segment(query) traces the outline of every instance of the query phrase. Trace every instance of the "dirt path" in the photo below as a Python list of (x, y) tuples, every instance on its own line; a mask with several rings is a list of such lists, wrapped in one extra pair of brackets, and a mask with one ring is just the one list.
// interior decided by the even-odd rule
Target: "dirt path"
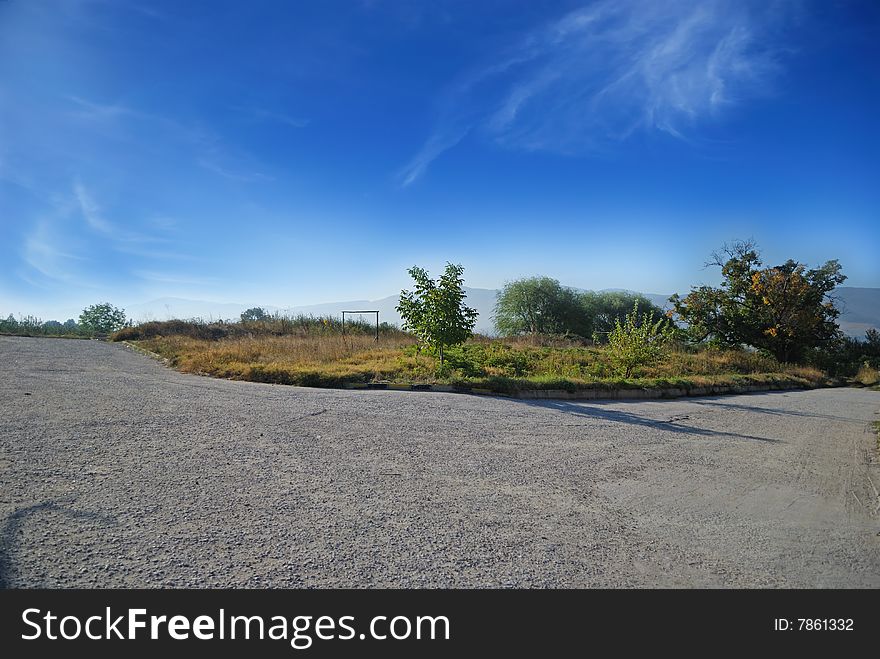
[(880, 409), (880, 393), (841, 389), (653, 402), (543, 402), (432, 393), (320, 390), (215, 380), (179, 374), (119, 345), (84, 341), (0, 337), (0, 580), (6, 586), (334, 586), (705, 587), (880, 586), (880, 467), (870, 426)]

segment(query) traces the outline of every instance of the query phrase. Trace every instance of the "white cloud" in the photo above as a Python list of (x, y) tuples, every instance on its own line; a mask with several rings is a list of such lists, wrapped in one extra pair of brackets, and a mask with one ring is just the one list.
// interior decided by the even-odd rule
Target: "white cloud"
[(93, 121), (106, 121), (113, 120), (124, 117), (132, 117), (139, 118), (145, 116), (141, 113), (137, 112), (126, 106), (119, 104), (105, 104), (94, 102), (74, 95), (70, 95), (65, 98), (74, 104), (79, 108), (72, 114), (78, 118)]
[[(60, 283), (98, 289), (95, 277), (101, 268), (102, 259), (94, 257), (101, 249), (137, 257), (141, 263), (163, 264), (172, 261), (193, 260), (190, 256), (175, 249), (166, 234), (174, 228), (173, 220), (162, 218), (144, 223), (146, 231), (134, 231), (108, 220), (92, 192), (81, 181), (76, 181), (68, 195), (57, 197), (52, 204), (52, 210), (36, 220), (25, 234), (20, 251), (21, 259), (44, 284)], [(24, 272), (19, 276), (30, 283), (37, 281)]]
[(197, 160), (198, 165), (204, 169), (220, 176), (232, 180), (242, 182), (250, 182), (275, 181), (274, 177), (262, 173), (258, 171), (244, 171), (234, 170), (222, 165), (212, 156), (205, 156)]
[(137, 277), (146, 281), (158, 283), (178, 284), (200, 286), (206, 286), (215, 285), (220, 283), (220, 279), (216, 277), (196, 277), (186, 274), (170, 273), (164, 271), (160, 272), (144, 270), (136, 270), (131, 273)]
[(85, 187), (80, 182), (76, 182), (73, 187), (73, 192), (79, 206), (80, 211), (88, 226), (101, 233), (111, 235), (117, 232), (111, 223), (105, 220), (98, 205)]
[[(118, 103), (102, 103), (76, 96), (66, 96), (66, 100), (75, 105), (77, 109), (69, 115), (79, 122), (92, 128), (99, 128), (102, 134), (139, 145), (140, 149), (147, 152), (159, 144), (171, 149), (183, 148), (189, 152), (197, 166), (226, 179), (247, 182), (274, 181), (274, 177), (255, 170), (261, 166), (254, 156), (229, 146), (222, 137), (205, 125), (198, 122), (188, 124), (165, 116), (144, 111)], [(299, 128), (306, 126), (308, 121), (281, 114), (251, 109), (251, 117), (279, 122)]]
[(434, 133), (416, 155), (403, 169), (399, 174), (401, 185), (407, 186), (423, 175), (430, 163), (443, 152), (453, 147), (461, 141), (469, 130), (465, 127), (457, 131), (451, 131), (447, 130)]
[(90, 190), (80, 181), (76, 181), (73, 186), (73, 193), (76, 208), (88, 227), (108, 240), (111, 246), (118, 251), (126, 251), (131, 252), (130, 245), (139, 246), (145, 244), (168, 243), (169, 239), (166, 234), (174, 228), (173, 220), (165, 217), (164, 224), (161, 217), (158, 222), (155, 218), (141, 222), (143, 230), (139, 231), (133, 231), (107, 219), (101, 207)]
[(303, 128), (309, 125), (310, 120), (308, 119), (258, 107), (252, 106), (244, 107), (236, 106), (231, 108), (253, 121), (261, 121), (279, 123), (294, 128)]
[(58, 232), (57, 223), (42, 218), (25, 237), (21, 253), (22, 261), (36, 272), (45, 281), (73, 283), (82, 286), (93, 286), (90, 282), (81, 280), (79, 271), (88, 259), (77, 251), (77, 246)]
[(398, 176), (403, 186), (414, 182), (440, 154), (456, 145), (470, 129), (507, 148), (574, 154), (604, 148), (639, 131), (658, 132), (684, 139), (703, 121), (719, 118), (721, 110), (761, 90), (777, 67), (775, 55), (779, 47), (770, 33), (786, 19), (785, 2), (750, 2), (746, 0), (604, 0), (569, 13), (523, 37), (517, 44), (467, 75), (445, 96), (433, 131), (422, 148)]

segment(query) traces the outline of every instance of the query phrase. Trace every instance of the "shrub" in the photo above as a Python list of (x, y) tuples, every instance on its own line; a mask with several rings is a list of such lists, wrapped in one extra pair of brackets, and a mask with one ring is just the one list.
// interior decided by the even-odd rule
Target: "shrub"
[(253, 307), (240, 314), (241, 322), (255, 322), (267, 320), (271, 317), (265, 310), (260, 307)]
[(666, 352), (670, 342), (670, 325), (662, 318), (654, 322), (652, 313), (645, 313), (639, 318), (638, 303), (634, 303), (632, 312), (626, 315), (623, 323), (618, 317), (614, 327), (608, 335), (608, 347), (611, 353), (611, 361), (620, 375), (629, 378), (637, 367), (649, 365), (659, 359)]
[(874, 386), (880, 383), (880, 371), (867, 363), (864, 363), (855, 376), (855, 381), (865, 386)]
[(83, 327), (92, 332), (104, 333), (108, 334), (124, 327), (126, 323), (126, 317), (123, 309), (117, 308), (109, 303), (103, 303), (90, 306), (84, 309), (79, 318), (79, 324)]

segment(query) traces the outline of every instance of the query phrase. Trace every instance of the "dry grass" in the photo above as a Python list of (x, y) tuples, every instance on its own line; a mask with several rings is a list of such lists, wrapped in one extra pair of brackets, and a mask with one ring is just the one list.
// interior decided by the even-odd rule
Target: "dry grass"
[(880, 371), (877, 369), (872, 367), (868, 364), (863, 364), (855, 375), (854, 380), (855, 382), (864, 386), (877, 386), (880, 382)]
[(525, 341), (491, 340), (481, 337), (447, 351), (447, 364), (441, 369), (436, 357), (417, 352), (413, 338), (403, 333), (382, 335), (378, 345), (371, 336), (328, 334), (277, 336), (268, 335), (235, 337), (212, 340), (182, 336), (159, 336), (138, 342), (139, 346), (169, 359), (172, 365), (182, 371), (235, 379), (309, 386), (339, 387), (348, 382), (450, 383), (484, 387), (501, 392), (530, 388), (573, 389), (599, 386), (608, 388), (655, 386), (701, 387), (722, 384), (768, 384), (815, 385), (823, 382), (824, 374), (815, 368), (785, 365), (751, 352), (727, 350), (673, 351), (661, 363), (642, 369), (636, 377), (624, 380), (616, 376), (607, 348), (585, 347), (555, 339), (549, 346)]
[(390, 339), (384, 336), (378, 346), (373, 337), (360, 335), (346, 336), (336, 334), (323, 336), (254, 336), (213, 341), (177, 336), (152, 338), (137, 344), (168, 359), (172, 365), (181, 371), (236, 379), (313, 386), (339, 386), (346, 381), (369, 381), (398, 379), (406, 373), (423, 373), (426, 379), (434, 372), (434, 359), (422, 356), (407, 356), (402, 349), (415, 344), (414, 340), (403, 334)]

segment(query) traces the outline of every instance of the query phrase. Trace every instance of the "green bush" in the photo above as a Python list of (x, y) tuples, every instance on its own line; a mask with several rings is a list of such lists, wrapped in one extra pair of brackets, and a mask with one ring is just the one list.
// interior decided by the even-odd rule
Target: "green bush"
[(34, 316), (24, 316), (17, 319), (10, 313), (5, 319), (0, 316), (0, 334), (6, 334), (24, 336), (68, 337), (85, 338), (93, 334), (89, 329), (77, 324), (73, 319), (69, 319), (64, 323), (54, 320), (44, 321)]
[(121, 329), (126, 325), (127, 321), (124, 310), (116, 307), (109, 303), (102, 303), (89, 306), (84, 309), (79, 318), (79, 324), (90, 331), (95, 333), (108, 334)]
[(611, 361), (620, 376), (627, 378), (632, 376), (636, 368), (652, 364), (665, 354), (670, 344), (671, 332), (669, 325), (664, 318), (654, 321), (652, 313), (643, 313), (640, 319), (637, 301), (631, 313), (627, 314), (623, 322), (618, 318), (613, 329), (608, 333), (608, 347), (611, 353)]
[[(228, 338), (267, 336), (324, 336), (342, 334), (341, 319), (331, 316), (314, 317), (305, 315), (291, 316), (277, 314), (258, 320), (251, 320), (236, 322), (214, 321), (210, 322), (199, 319), (184, 320), (150, 321), (122, 329), (110, 336), (113, 341), (132, 341), (152, 339), (157, 337), (184, 336), (191, 338), (215, 341)], [(345, 327), (345, 335), (375, 335), (375, 324), (362, 320), (346, 320)], [(394, 326), (384, 322), (380, 326), (380, 336), (398, 336), (403, 333)]]

